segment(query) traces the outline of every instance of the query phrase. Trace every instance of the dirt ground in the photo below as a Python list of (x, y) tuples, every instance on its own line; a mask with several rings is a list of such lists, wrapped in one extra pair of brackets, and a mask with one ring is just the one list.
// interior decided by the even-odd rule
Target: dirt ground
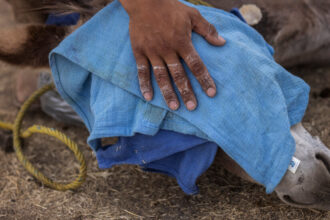
[[(31, 177), (18, 162), (14, 153), (7, 153), (0, 148), (0, 219), (138, 219), (142, 218), (149, 219), (330, 219), (330, 212), (289, 207), (281, 202), (274, 193), (267, 196), (263, 187), (242, 180), (224, 171), (216, 161), (212, 166), (199, 180), (200, 194), (195, 196), (188, 196), (183, 193), (173, 179), (163, 175), (143, 172), (136, 166), (119, 166), (105, 171), (97, 168), (96, 160), (92, 152), (85, 143), (88, 133), (84, 128), (70, 126), (54, 121), (40, 111), (29, 112), (24, 125), (38, 124), (53, 127), (65, 132), (68, 136), (77, 141), (87, 159), (88, 165), (88, 179), (77, 191), (58, 192), (42, 186)], [(312, 87), (310, 103), (304, 121), (304, 126), (314, 135), (318, 135), (326, 145), (330, 147), (330, 98), (326, 88), (330, 86), (330, 68), (299, 68), (292, 71), (307, 81)], [(61, 181), (67, 181), (72, 180), (77, 172), (78, 166), (72, 154), (61, 144), (55, 140), (40, 135), (36, 135), (26, 142), (25, 153), (34, 164), (49, 176)], [(20, 69), (0, 62), (0, 120), (13, 121), (18, 108), (14, 105), (13, 85), (15, 73)], [(13, 24), (12, 16), (4, 0), (0, 0), (0, 27)]]

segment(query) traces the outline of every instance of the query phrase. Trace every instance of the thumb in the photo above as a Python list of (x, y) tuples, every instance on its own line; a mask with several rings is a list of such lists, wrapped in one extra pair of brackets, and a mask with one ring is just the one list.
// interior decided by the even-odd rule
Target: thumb
[(226, 40), (218, 34), (218, 33), (215, 27), (210, 23), (198, 12), (199, 13), (195, 13), (192, 18), (192, 23), (193, 31), (204, 37), (210, 44), (217, 46), (221, 46), (225, 44)]

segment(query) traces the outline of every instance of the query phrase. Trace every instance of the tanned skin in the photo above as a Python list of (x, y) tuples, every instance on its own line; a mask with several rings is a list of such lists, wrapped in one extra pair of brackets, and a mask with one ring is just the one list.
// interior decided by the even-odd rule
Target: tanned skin
[(129, 30), (134, 55), (136, 59), (141, 92), (146, 100), (149, 101), (153, 99), (153, 89), (151, 83), (150, 70), (152, 66), (155, 78), (167, 104), (170, 109), (175, 110), (179, 109), (179, 103), (178, 98), (171, 83), (171, 77), (180, 93), (182, 99), (185, 104), (187, 109), (191, 111), (197, 107), (197, 101), (189, 80), (180, 61), (181, 58), (190, 69), (207, 95), (213, 98), (216, 94), (216, 86), (206, 67), (193, 46), (191, 39), (192, 31), (197, 33), (204, 37), (206, 41), (215, 46), (221, 46), (225, 44), (225, 40), (219, 35), (213, 25), (206, 21), (196, 9), (187, 6), (176, 0), (119, 0), (129, 15), (130, 19)]

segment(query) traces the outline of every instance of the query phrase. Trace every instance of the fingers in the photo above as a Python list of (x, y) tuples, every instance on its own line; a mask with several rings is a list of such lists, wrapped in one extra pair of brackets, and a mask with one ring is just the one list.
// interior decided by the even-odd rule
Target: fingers
[(168, 69), (169, 69), (171, 75), (173, 80), (177, 87), (181, 95), (182, 99), (186, 106), (189, 111), (191, 111), (195, 109), (197, 105), (197, 101), (195, 96), (190, 82), (179, 59), (175, 54), (171, 59), (167, 60), (166, 59)]
[[(151, 59), (152, 66), (157, 83), (168, 106), (172, 110), (177, 110), (179, 107), (179, 102), (175, 92), (171, 83), (168, 71), (169, 70), (174, 82), (175, 83), (188, 110), (192, 111), (196, 108), (197, 104), (196, 98), (189, 80), (179, 59), (177, 55), (173, 55), (172, 57), (167, 60), (167, 68), (161, 58)], [(150, 71), (150, 66), (147, 57), (140, 55), (135, 55), (137, 64), (139, 83), (141, 92), (146, 100), (149, 101), (153, 98), (153, 91), (151, 82)]]
[(153, 97), (153, 90), (151, 82), (150, 73), (150, 66), (148, 60), (145, 56), (141, 55), (136, 55), (136, 60), (138, 72), (138, 76), (140, 89), (142, 94), (146, 100), (147, 101), (151, 101)]
[(209, 97), (214, 97), (216, 94), (216, 86), (207, 69), (203, 62), (196, 51), (192, 45), (190, 45), (186, 52), (181, 53), (180, 56), (182, 57), (189, 68), (199, 82), (201, 86), (205, 92)]
[(153, 67), (153, 69), (156, 81), (167, 104), (170, 109), (173, 110), (177, 110), (179, 107), (179, 102), (175, 92), (171, 83), (171, 81), (166, 67), (163, 61), (159, 58), (155, 58), (157, 59), (152, 59), (150, 60)]
[(210, 23), (197, 11), (196, 11), (192, 17), (192, 19), (193, 31), (194, 31), (202, 36), (211, 44), (217, 46), (221, 46), (225, 44), (225, 39), (219, 35), (215, 27)]

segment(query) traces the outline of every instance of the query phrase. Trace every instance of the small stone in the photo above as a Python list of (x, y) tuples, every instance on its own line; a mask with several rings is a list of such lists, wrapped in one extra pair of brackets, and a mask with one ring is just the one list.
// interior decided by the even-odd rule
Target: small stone
[(252, 26), (258, 24), (262, 19), (262, 13), (260, 9), (260, 8), (253, 4), (244, 4), (239, 10), (245, 20), (248, 24)]

